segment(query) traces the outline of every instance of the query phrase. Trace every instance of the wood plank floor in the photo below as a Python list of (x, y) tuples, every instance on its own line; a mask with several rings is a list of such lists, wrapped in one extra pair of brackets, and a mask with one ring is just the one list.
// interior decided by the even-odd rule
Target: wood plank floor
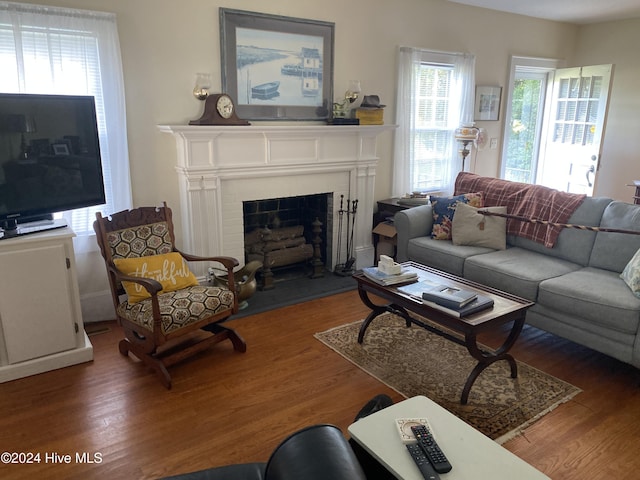
[[(344, 432), (364, 403), (378, 393), (386, 393), (399, 402), (401, 397), (314, 339), (313, 333), (363, 318), (367, 312), (354, 291), (228, 322), (246, 339), (249, 348), (244, 355), (233, 351), (230, 344), (222, 344), (171, 369), (174, 388), (167, 392), (153, 374), (139, 363), (118, 354), (117, 343), (121, 336), (115, 323), (107, 323), (108, 331), (91, 337), (95, 358), (93, 362), (0, 384), (0, 451), (40, 453), (40, 464), (0, 466), (0, 479), (150, 479), (231, 463), (266, 460), (274, 447), (288, 434), (304, 426), (324, 422), (338, 425)], [(640, 374), (636, 369), (533, 328), (526, 328), (514, 349), (516, 358), (582, 388), (583, 392), (553, 411), (504, 446), (554, 479), (636, 479), (640, 470), (640, 429), (636, 428), (640, 414)], [(76, 454), (84, 454), (96, 463), (77, 463)], [(499, 336), (481, 338), (485, 344), (499, 345)], [(72, 456), (68, 465), (52, 454)]]

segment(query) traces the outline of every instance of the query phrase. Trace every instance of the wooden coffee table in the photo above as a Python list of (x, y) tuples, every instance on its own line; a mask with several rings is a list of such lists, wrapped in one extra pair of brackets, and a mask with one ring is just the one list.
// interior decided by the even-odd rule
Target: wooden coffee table
[[(496, 361), (505, 360), (510, 364), (511, 378), (517, 378), (517, 365), (512, 355), (508, 353), (520, 334), (524, 323), (526, 310), (535, 303), (522, 298), (413, 262), (405, 262), (402, 266), (418, 273), (419, 281), (428, 280), (449, 286), (471, 290), (490, 297), (494, 300), (494, 306), (490, 308), (466, 317), (459, 318), (423, 303), (419, 300), (399, 291), (396, 286), (384, 286), (372, 281), (359, 271), (352, 276), (358, 282), (358, 292), (361, 299), (371, 312), (362, 323), (357, 340), (362, 344), (367, 329), (373, 320), (382, 313), (390, 312), (400, 316), (406, 321), (407, 328), (415, 324), (429, 331), (466, 347), (472, 357), (479, 361), (468, 376), (461, 395), (461, 404), (467, 404), (469, 393), (475, 381), (483, 370)], [(481, 349), (477, 341), (478, 334), (512, 321), (511, 328), (503, 344), (493, 352)], [(389, 302), (381, 304), (376, 303), (369, 297), (370, 293)], [(440, 329), (410, 314), (412, 313), (424, 318), (445, 329)]]

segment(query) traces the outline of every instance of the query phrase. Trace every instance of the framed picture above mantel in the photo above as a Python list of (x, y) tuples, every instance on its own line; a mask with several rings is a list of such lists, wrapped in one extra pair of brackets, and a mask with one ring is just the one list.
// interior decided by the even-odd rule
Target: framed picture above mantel
[(222, 72), (222, 89), (234, 99), (238, 114), (241, 118), (252, 120), (327, 120), (330, 116), (333, 99), (334, 23), (222, 8), (219, 12), (220, 24)]

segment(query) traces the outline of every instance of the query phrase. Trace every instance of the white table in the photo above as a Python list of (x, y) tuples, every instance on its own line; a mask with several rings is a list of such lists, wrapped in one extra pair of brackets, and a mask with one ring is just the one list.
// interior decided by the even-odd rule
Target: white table
[(408, 480), (424, 480), (405, 446), (401, 441), (395, 423), (397, 418), (427, 418), (432, 429), (436, 440), (454, 468), (446, 474), (440, 474), (441, 480), (472, 479), (513, 480), (548, 479), (548, 477), (486, 436), (426, 397), (416, 396), (391, 406), (359, 420), (349, 426), (348, 430), (352, 438), (399, 479)]

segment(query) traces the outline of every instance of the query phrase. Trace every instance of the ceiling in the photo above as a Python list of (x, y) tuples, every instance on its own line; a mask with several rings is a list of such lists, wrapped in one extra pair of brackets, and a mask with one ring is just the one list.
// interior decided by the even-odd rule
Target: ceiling
[(636, 0), (513, 0), (448, 0), (453, 2), (463, 4), (534, 17), (577, 24), (586, 24), (640, 17), (640, 1)]

